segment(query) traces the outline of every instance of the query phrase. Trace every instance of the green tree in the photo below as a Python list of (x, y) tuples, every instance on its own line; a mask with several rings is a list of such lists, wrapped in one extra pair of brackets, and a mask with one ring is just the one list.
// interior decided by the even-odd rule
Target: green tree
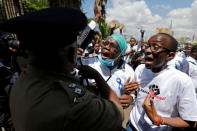
[(0, 22), (4, 21), (5, 19), (5, 12), (3, 8), (3, 4), (1, 0), (0, 1)]
[(28, 13), (40, 10), (46, 8), (50, 7), (49, 6), (49, 4), (47, 0), (22, 0), (23, 10), (24, 8), (24, 13)]
[(102, 35), (102, 39), (106, 39), (109, 35), (110, 37), (110, 27), (102, 18), (99, 22), (99, 28), (101, 32)]
[(50, 4), (50, 7), (71, 7), (76, 9), (80, 9), (81, 5), (81, 1), (83, 0), (48, 0)]

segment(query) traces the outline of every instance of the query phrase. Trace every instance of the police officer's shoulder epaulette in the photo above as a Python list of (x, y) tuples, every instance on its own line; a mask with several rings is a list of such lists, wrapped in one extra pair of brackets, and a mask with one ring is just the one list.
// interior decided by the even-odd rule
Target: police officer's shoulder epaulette
[(88, 95), (87, 91), (83, 88), (77, 83), (73, 82), (66, 82), (62, 80), (58, 80), (60, 81), (56, 81), (67, 93), (69, 89), (70, 93), (71, 92), (72, 97), (72, 101), (74, 104), (82, 102), (86, 100), (88, 96)]

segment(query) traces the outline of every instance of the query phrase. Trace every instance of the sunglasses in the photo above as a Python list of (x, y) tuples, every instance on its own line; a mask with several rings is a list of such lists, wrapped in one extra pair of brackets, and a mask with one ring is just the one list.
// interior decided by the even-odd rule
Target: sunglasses
[(104, 46), (110, 45), (109, 46), (111, 47), (109, 48), (118, 49), (118, 46), (114, 43), (111, 42), (111, 43), (107, 41), (103, 41), (102, 44)]

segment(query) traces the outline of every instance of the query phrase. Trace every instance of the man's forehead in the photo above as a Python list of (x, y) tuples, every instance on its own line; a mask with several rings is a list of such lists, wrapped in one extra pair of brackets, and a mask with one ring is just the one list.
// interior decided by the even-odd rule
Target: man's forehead
[(149, 42), (152, 42), (150, 43), (155, 42), (163, 43), (170, 42), (170, 38), (164, 35), (160, 34), (156, 35), (155, 35), (150, 38)]

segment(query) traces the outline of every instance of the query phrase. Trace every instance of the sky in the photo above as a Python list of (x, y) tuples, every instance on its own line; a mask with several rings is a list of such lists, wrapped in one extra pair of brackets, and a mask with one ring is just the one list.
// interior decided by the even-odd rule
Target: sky
[[(133, 35), (135, 37), (140, 37), (139, 28), (142, 24), (144, 26), (146, 31), (145, 33), (145, 37), (149, 37), (156, 33), (156, 29), (157, 27), (162, 28), (167, 28), (171, 25), (170, 24), (172, 20), (172, 25), (174, 32), (174, 36), (177, 38), (189, 36), (191, 39), (194, 34), (197, 35), (197, 0), (108, 0), (106, 8), (106, 22), (109, 23), (113, 20), (116, 20), (120, 23), (124, 24), (125, 28), (124, 33)], [(94, 16), (93, 7), (94, 9), (94, 0), (83, 0), (82, 4), (82, 8), (88, 18), (93, 18)]]

